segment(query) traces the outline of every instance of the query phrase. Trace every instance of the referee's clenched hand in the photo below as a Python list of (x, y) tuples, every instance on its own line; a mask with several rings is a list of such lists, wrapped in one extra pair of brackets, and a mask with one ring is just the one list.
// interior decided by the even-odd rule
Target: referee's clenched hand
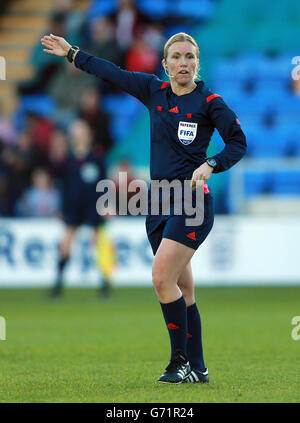
[(67, 56), (68, 52), (71, 47), (71, 46), (64, 38), (50, 34), (50, 36), (44, 36), (41, 40), (42, 45), (47, 48), (43, 50), (43, 51), (47, 53), (52, 54), (63, 57)]
[(210, 166), (205, 162), (196, 169), (193, 173), (191, 181), (191, 186), (194, 191), (197, 187), (202, 187), (209, 179), (211, 176), (213, 172), (213, 168)]

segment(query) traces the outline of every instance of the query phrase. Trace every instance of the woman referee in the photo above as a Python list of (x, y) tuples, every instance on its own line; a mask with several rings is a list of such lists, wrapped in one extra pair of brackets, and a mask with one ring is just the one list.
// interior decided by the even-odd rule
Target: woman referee
[[(199, 64), (199, 49), (195, 40), (186, 33), (177, 33), (165, 43), (162, 65), (170, 79), (170, 83), (158, 79), (155, 75), (125, 71), (110, 62), (93, 56), (68, 43), (64, 38), (52, 35), (43, 37), (41, 41), (45, 52), (68, 58), (78, 68), (114, 84), (140, 100), (149, 109), (151, 128), (151, 148), (150, 171), (151, 180), (183, 181), (189, 179), (194, 190), (193, 195), (208, 181), (212, 174), (226, 171), (244, 156), (246, 149), (246, 140), (236, 115), (228, 107), (220, 96), (211, 92), (202, 81), (195, 81)], [(166, 369), (158, 381), (165, 383), (209, 382), (208, 371), (204, 363), (202, 346), (201, 321), (194, 294), (194, 284), (190, 261), (194, 253), (210, 232), (213, 224), (213, 201), (210, 193), (205, 193), (204, 198), (204, 214), (202, 224), (193, 226), (186, 226), (187, 214), (178, 215), (173, 211), (168, 215), (148, 215), (146, 221), (147, 234), (154, 254), (152, 274), (153, 282), (169, 333), (171, 345), (171, 359)], [(225, 143), (224, 149), (213, 157), (207, 158), (206, 153), (211, 137), (216, 127)]]

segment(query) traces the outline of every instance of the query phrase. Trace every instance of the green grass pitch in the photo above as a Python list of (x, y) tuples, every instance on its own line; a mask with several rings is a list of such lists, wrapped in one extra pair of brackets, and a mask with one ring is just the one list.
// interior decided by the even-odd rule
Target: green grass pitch
[(63, 300), (51, 301), (46, 299), (46, 290), (0, 290), (0, 315), (6, 318), (6, 341), (0, 341), (0, 402), (43, 402), (152, 403), (156, 403), (259, 402), (300, 402), (300, 342), (292, 339), (292, 318), (300, 314), (300, 287), (238, 287), (197, 288), (196, 295), (202, 318), (205, 360), (210, 372), (211, 384), (159, 385), (156, 381), (169, 361), (169, 339), (158, 302), (152, 289), (123, 288), (115, 289), (113, 297), (107, 300), (98, 299), (93, 289), (66, 289)]

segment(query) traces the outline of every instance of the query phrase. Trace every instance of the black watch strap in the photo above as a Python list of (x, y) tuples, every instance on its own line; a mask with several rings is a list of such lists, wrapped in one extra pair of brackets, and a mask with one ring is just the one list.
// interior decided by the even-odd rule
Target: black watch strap
[(215, 159), (211, 158), (207, 158), (206, 161), (206, 163), (214, 169), (217, 167), (217, 163)]
[(73, 58), (76, 51), (80, 49), (79, 48), (78, 46), (72, 46), (69, 50), (67, 56), (68, 61), (71, 63), (73, 62)]

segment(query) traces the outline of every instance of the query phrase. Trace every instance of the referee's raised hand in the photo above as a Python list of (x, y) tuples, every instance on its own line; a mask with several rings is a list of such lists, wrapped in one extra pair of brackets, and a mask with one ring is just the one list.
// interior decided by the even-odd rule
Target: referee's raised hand
[(41, 43), (46, 49), (42, 50), (47, 53), (52, 54), (63, 57), (67, 56), (68, 52), (71, 47), (71, 45), (62, 37), (56, 36), (52, 34), (49, 35), (51, 36), (45, 36), (41, 39)]

